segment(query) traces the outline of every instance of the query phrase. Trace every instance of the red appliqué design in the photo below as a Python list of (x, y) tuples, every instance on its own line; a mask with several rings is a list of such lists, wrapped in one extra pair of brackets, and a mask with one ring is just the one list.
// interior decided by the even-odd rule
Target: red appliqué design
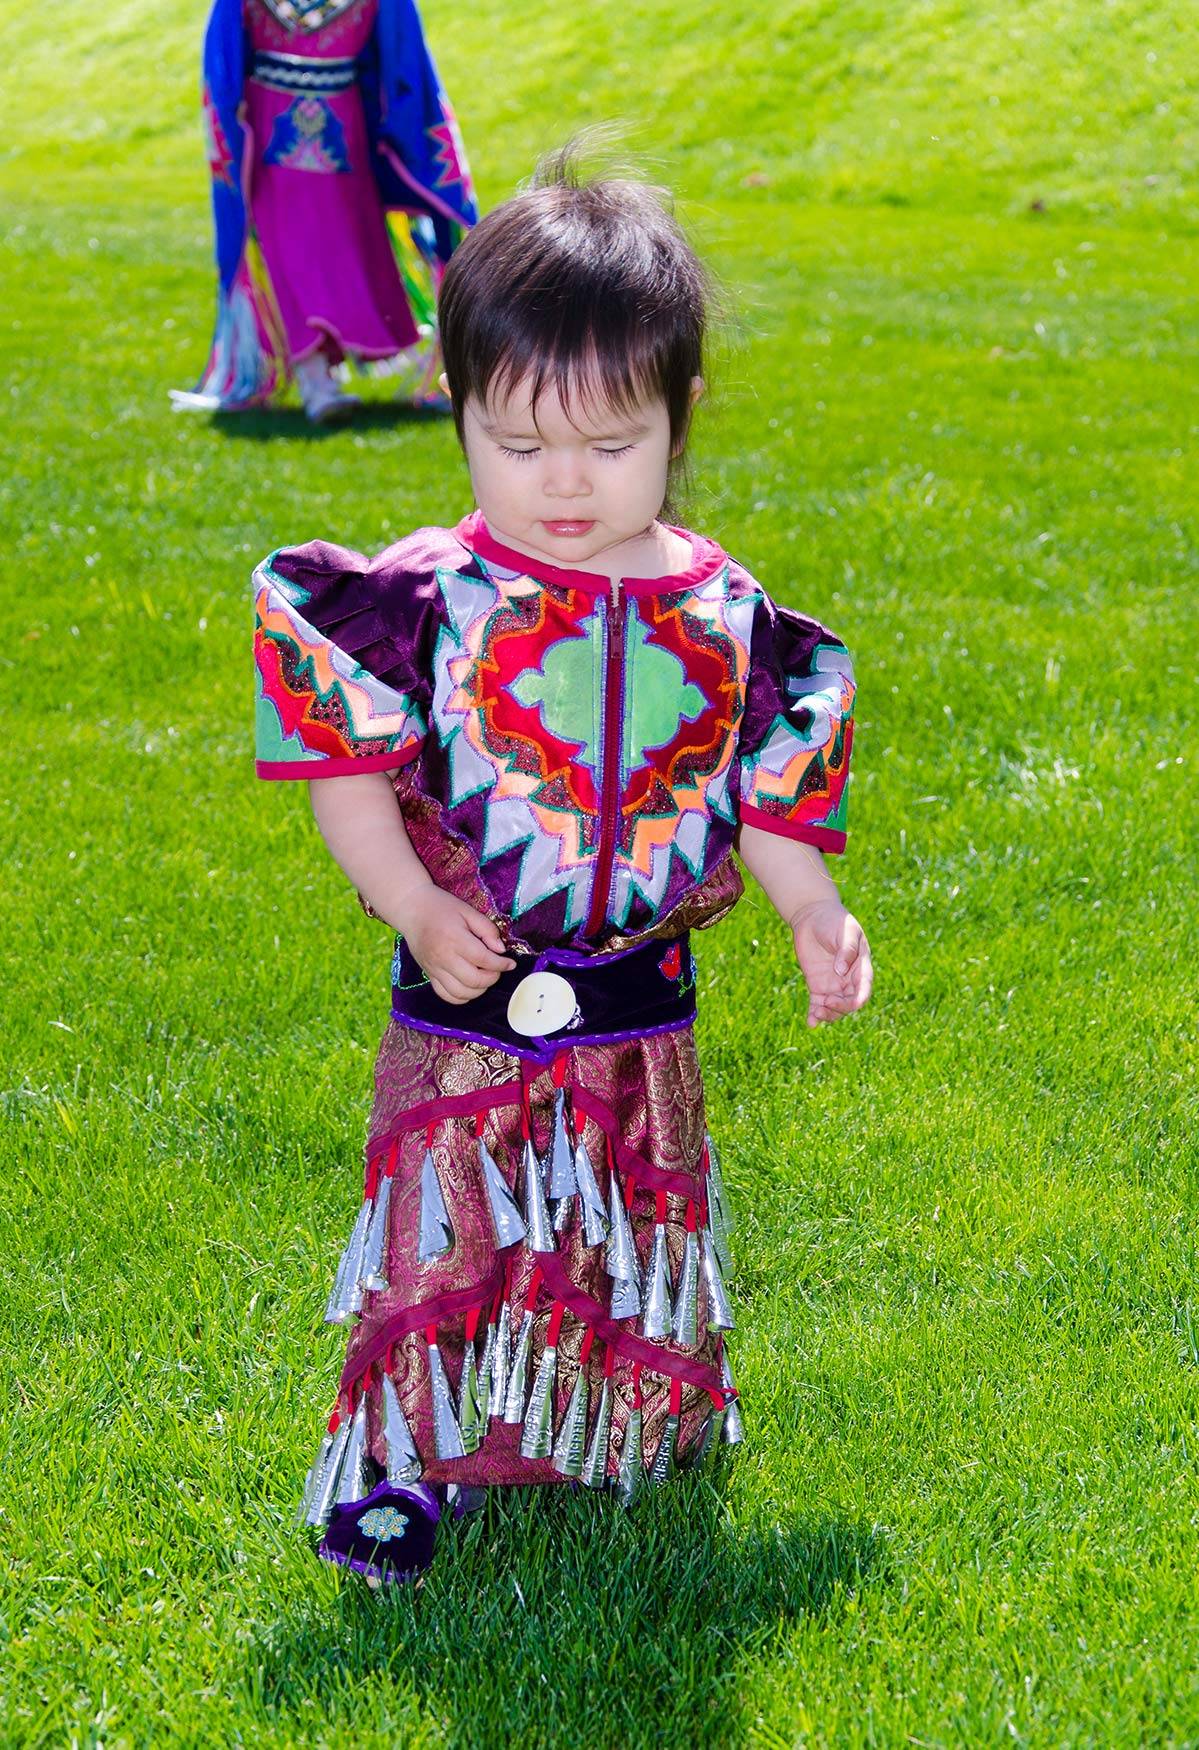
[(205, 83), (202, 99), (202, 117), (207, 159), (211, 176), (214, 182), (223, 183), (231, 189), (235, 187), (232, 173), (233, 159), (218, 113), (212, 99), (209, 87)]
[(660, 969), (665, 976), (673, 980), (679, 979), (682, 969), (681, 947), (679, 943), (675, 941), (669, 948), (659, 963)]

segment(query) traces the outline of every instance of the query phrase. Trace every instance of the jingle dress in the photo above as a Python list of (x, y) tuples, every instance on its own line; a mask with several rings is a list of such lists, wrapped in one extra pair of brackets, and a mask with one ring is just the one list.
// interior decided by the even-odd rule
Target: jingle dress
[(415, 0), (214, 0), (205, 39), (202, 102), (214, 213), (218, 294), (216, 325), (209, 359), (194, 391), (171, 393), (177, 407), (234, 409), (266, 403), (285, 385), (293, 366), (322, 349), (333, 362), (393, 359), (435, 331), (435, 296), (445, 262), (478, 213), (457, 123), (428, 50)]
[[(440, 1004), (402, 946), (393, 965), (393, 1013), (377, 1058), (363, 1201), (325, 1316), (353, 1325), (333, 1419), (308, 1482), (309, 1523), (371, 1492), (376, 1478), (498, 1485), (617, 1479), (623, 1498), (741, 1432), (723, 1334), (734, 1324), (726, 1289), (728, 1212), (705, 1116), (692, 1028), (695, 973), (688, 932), (724, 916), (743, 891), (731, 851), (741, 821), (836, 852), (843, 847), (854, 684), (846, 647), (815, 621), (776, 604), (716, 543), (690, 534), (691, 565), (680, 575), (621, 582), (551, 567), (498, 544), (477, 511), (453, 529), (421, 529), (371, 560), (321, 541), (275, 553), (256, 570), (257, 772), (267, 779), (391, 771), (408, 835), (435, 883), (491, 918), (523, 966), (470, 1005)], [(565, 975), (579, 990), (574, 1021), (541, 1039), (504, 1032), (504, 1002), (532, 966)]]

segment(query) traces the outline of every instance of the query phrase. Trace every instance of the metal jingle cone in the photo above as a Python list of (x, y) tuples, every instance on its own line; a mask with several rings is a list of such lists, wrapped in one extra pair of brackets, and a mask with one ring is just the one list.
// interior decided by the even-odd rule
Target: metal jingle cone
[(442, 1256), (454, 1245), (454, 1232), (441, 1188), (431, 1147), (427, 1147), (422, 1163), (420, 1187), (420, 1206), (418, 1252), (419, 1261), (423, 1263)]
[(606, 1242), (610, 1226), (603, 1199), (599, 1190), (589, 1153), (584, 1142), (580, 1141), (575, 1152), (575, 1173), (583, 1214), (584, 1244), (590, 1248)]
[(636, 1280), (625, 1281), (617, 1280), (613, 1282), (611, 1301), (611, 1318), (618, 1320), (637, 1317), (641, 1310), (641, 1288)]
[(679, 1417), (674, 1414), (668, 1414), (656, 1454), (650, 1470), (650, 1483), (656, 1486), (668, 1481), (675, 1474), (675, 1463), (679, 1422)]
[(640, 1270), (630, 1222), (615, 1170), (609, 1179), (609, 1228), (605, 1256), (605, 1269), (614, 1280), (640, 1282)]
[(665, 1224), (655, 1223), (653, 1243), (648, 1271), (642, 1325), (644, 1336), (649, 1339), (658, 1339), (667, 1336), (672, 1327), (672, 1311), (670, 1291), (670, 1277)]
[(710, 1132), (706, 1132), (706, 1138), (710, 1200), (717, 1204), (723, 1227), (730, 1233), (734, 1230), (734, 1224), (729, 1211), (718, 1151)]
[(716, 1413), (710, 1411), (699, 1432), (687, 1450), (685, 1461), (688, 1469), (700, 1470), (704, 1465), (711, 1446)]
[(335, 1439), (334, 1434), (326, 1431), (307, 1474), (303, 1493), (296, 1515), (296, 1524), (303, 1524), (307, 1518), (317, 1494)]
[(504, 1300), (501, 1304), (497, 1321), (494, 1327), (495, 1335), (493, 1374), (489, 1399), (489, 1415), (493, 1418), (503, 1418), (510, 1373), (511, 1356), (510, 1311), (508, 1301)]
[(586, 1368), (580, 1364), (567, 1408), (553, 1446), (552, 1463), (558, 1473), (569, 1478), (581, 1478), (584, 1469), (589, 1395)]
[(553, 1448), (553, 1428), (557, 1354), (555, 1345), (547, 1344), (542, 1353), (536, 1372), (525, 1418), (520, 1448), (521, 1456), (532, 1459), (543, 1459), (550, 1456)]
[(697, 1234), (689, 1230), (685, 1236), (684, 1251), (679, 1285), (675, 1302), (673, 1326), (673, 1336), (676, 1343), (688, 1347), (694, 1347), (698, 1339), (698, 1305), (699, 1247)]
[(485, 1433), (486, 1421), (481, 1407), (475, 1346), (473, 1340), (467, 1339), (464, 1343), (462, 1374), (460, 1382), (458, 1419), (463, 1447), (466, 1454), (470, 1454), (477, 1450)]
[(524, 1421), (527, 1384), (533, 1325), (533, 1312), (527, 1309), (523, 1314), (509, 1373), (504, 1401), (503, 1419), (506, 1424), (520, 1424)]
[(382, 1381), (383, 1427), (386, 1450), (386, 1474), (389, 1485), (402, 1486), (418, 1481), (422, 1472), (420, 1457), (391, 1375), (384, 1374)]
[(567, 1128), (565, 1109), (565, 1089), (559, 1088), (555, 1093), (552, 1137), (549, 1154), (549, 1176), (548, 1195), (553, 1202), (573, 1197), (578, 1189), (575, 1170), (574, 1155)]
[(485, 1334), (483, 1352), (479, 1367), (478, 1387), (480, 1428), (480, 1441), (485, 1437), (491, 1410), (496, 1349), (496, 1325), (488, 1323)]
[(374, 1292), (387, 1290), (389, 1283), (386, 1272), (389, 1216), (394, 1178), (384, 1175), (380, 1180), (366, 1234), (360, 1283), (367, 1290)]
[(335, 1497), (336, 1505), (341, 1506), (357, 1502), (371, 1491), (367, 1473), (368, 1456), (367, 1449), (367, 1405), (364, 1393), (353, 1416)]
[(626, 1508), (631, 1506), (640, 1490), (644, 1477), (642, 1453), (642, 1426), (643, 1414), (641, 1408), (634, 1408), (629, 1415), (618, 1469), (617, 1490), (622, 1503)]
[(731, 1330), (736, 1327), (731, 1303), (725, 1285), (717, 1252), (710, 1233), (706, 1233), (702, 1256), (703, 1268), (708, 1297), (707, 1323), (710, 1329)]
[(723, 1270), (732, 1272), (732, 1258), (727, 1229), (723, 1213), (719, 1208), (714, 1199), (710, 1197), (708, 1205), (708, 1232), (711, 1237), (712, 1246)]
[(612, 1395), (610, 1378), (603, 1378), (592, 1437), (583, 1466), (582, 1480), (586, 1487), (601, 1488), (605, 1486), (608, 1478), (608, 1464), (612, 1417)]
[(428, 1344), (435, 1455), (440, 1460), (465, 1457), (465, 1448), (455, 1412), (450, 1385), (438, 1345), (434, 1340)]
[(498, 1246), (504, 1248), (522, 1241), (526, 1238), (526, 1226), (515, 1197), (485, 1141), (479, 1137), (479, 1157)]
[(359, 1210), (349, 1239), (340, 1259), (334, 1283), (325, 1310), (324, 1319), (326, 1323), (343, 1324), (361, 1305), (359, 1280), (367, 1231), (372, 1207), (370, 1202), (364, 1200)]
[(307, 1514), (308, 1526), (321, 1527), (329, 1522), (338, 1489), (339, 1480), (351, 1432), (351, 1420), (343, 1417), (337, 1428), (323, 1473), (314, 1491), (313, 1499)]
[[(740, 1444), (744, 1439), (744, 1428), (738, 1400), (735, 1399), (726, 1404), (719, 1431), (720, 1439), (726, 1446)], [(722, 1384), (727, 1388), (735, 1390), (735, 1383), (726, 1352), (722, 1348), (721, 1367)]]
[(525, 1186), (525, 1213), (528, 1247), (535, 1252), (555, 1251), (556, 1245), (545, 1192), (543, 1168), (531, 1139), (527, 1139), (524, 1146), (523, 1159)]

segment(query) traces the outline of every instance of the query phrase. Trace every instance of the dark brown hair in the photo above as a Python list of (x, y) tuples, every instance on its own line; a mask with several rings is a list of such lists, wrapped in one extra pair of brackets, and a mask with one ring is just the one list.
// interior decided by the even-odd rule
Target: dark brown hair
[(646, 399), (663, 399), (668, 411), (673, 449), (680, 450), (688, 431), (692, 378), (702, 376), (709, 279), (660, 191), (622, 176), (581, 177), (573, 146), (543, 161), (531, 186), (489, 213), (468, 233), (446, 267), (437, 306), (444, 359), (460, 441), (466, 400), (473, 396), (485, 405), (495, 389), (507, 394), (524, 378), (530, 379), (533, 409), (547, 386), (593, 410), (605, 405), (627, 409)]

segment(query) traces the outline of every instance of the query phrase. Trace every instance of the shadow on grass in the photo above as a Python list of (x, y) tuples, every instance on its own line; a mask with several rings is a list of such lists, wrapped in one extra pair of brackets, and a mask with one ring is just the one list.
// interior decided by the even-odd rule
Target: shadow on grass
[(241, 412), (213, 412), (210, 421), (212, 428), (224, 437), (259, 443), (281, 440), (320, 442), (344, 433), (388, 430), (402, 426), (429, 427), (447, 423), (447, 415), (433, 410), (416, 408), (393, 402), (366, 402), (347, 421), (322, 425), (312, 424), (300, 407), (252, 409)]
[(625, 1514), (613, 1500), (549, 1491), (507, 1495), (443, 1534), (434, 1567), (421, 1585), (374, 1594), (346, 1578), (331, 1608), (311, 1602), (267, 1628), (251, 1657), (265, 1709), (277, 1718), (312, 1719), (314, 1707), (329, 1729), (368, 1717), (376, 1725), (406, 1707), (455, 1746), (523, 1745), (725, 1745), (745, 1741), (753, 1722), (740, 1716), (739, 1679), (747, 1661), (772, 1651), (794, 1620), (836, 1613), (885, 1557), (880, 1532), (825, 1518), (738, 1530), (710, 1481), (683, 1479)]

